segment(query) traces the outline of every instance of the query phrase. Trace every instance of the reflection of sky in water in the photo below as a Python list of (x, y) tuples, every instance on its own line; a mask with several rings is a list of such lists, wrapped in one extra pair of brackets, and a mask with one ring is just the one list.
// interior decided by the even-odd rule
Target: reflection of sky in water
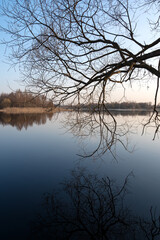
[[(131, 192), (134, 194), (129, 194), (127, 204), (134, 208), (134, 212), (143, 213), (149, 209), (150, 205), (158, 205), (160, 200), (159, 184), (160, 180), (160, 160), (159, 155), (160, 151), (159, 144), (159, 140), (152, 141), (152, 133), (141, 136), (141, 130), (134, 127), (134, 134), (129, 134), (130, 141), (132, 145), (136, 144), (135, 150), (132, 154), (127, 152), (117, 144), (118, 161), (112, 159), (110, 154), (106, 154), (102, 159), (96, 159), (92, 158), (82, 159), (75, 154), (80, 153), (80, 141), (69, 132), (62, 134), (66, 131), (62, 126), (64, 124), (59, 122), (64, 116), (60, 114), (59, 119), (50, 121), (43, 125), (31, 127), (26, 130), (17, 131), (17, 129), (8, 125), (4, 127), (0, 126), (1, 135), (0, 140), (0, 193), (1, 191), (0, 222), (2, 227), (0, 231), (1, 236), (13, 234), (21, 222), (22, 231), (26, 222), (35, 214), (36, 210), (41, 202), (41, 197), (44, 192), (52, 192), (52, 189), (58, 185), (58, 183), (68, 176), (70, 170), (78, 165), (85, 166), (91, 171), (98, 174), (107, 175), (117, 180), (117, 184), (121, 182), (129, 172), (133, 171), (135, 176), (130, 182)], [(125, 117), (125, 121), (137, 123), (137, 117)], [(93, 135), (94, 141), (86, 141), (86, 143), (95, 144), (96, 137)], [(145, 116), (138, 116), (138, 120), (140, 123)], [(122, 122), (122, 115), (120, 121)]]

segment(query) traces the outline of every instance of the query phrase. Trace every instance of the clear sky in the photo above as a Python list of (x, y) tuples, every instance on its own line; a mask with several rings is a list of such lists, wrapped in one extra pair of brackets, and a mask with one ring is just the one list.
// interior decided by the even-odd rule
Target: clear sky
[[(7, 93), (15, 90), (20, 88), (23, 89), (25, 89), (24, 88), (20, 82), (20, 75), (17, 66), (16, 68), (12, 66), (8, 56), (9, 56), (10, 50), (10, 49), (5, 46), (7, 45), (1, 44), (4, 40), (8, 39), (8, 36), (2, 32), (0, 32), (0, 93), (4, 92)], [(6, 25), (5, 18), (0, 16), (0, 23), (4, 26)], [(0, 4), (1, 2), (1, 0), (0, 0)]]
[(16, 69), (10, 66), (12, 65), (9, 62), (5, 53), (5, 49), (4, 46), (1, 45), (0, 48), (0, 93), (4, 92), (7, 93), (15, 90), (22, 87), (20, 83), (20, 77), (19, 72), (17, 67)]
[[(5, 92), (9, 92), (14, 91), (17, 89), (24, 89), (24, 86), (21, 81), (20, 82), (21, 77), (19, 73), (18, 68), (11, 67), (11, 63), (7, 57), (9, 53), (9, 48), (6, 52), (6, 46), (2, 45), (0, 45), (0, 93)], [(125, 96), (126, 97), (121, 100), (135, 101), (139, 101), (143, 102), (144, 101), (153, 103), (154, 99), (154, 96), (156, 88), (156, 79), (155, 77), (154, 81), (152, 77), (148, 77), (148, 81), (142, 82), (141, 81), (134, 83), (133, 81), (132, 86), (128, 84), (126, 86)], [(137, 27), (139, 35), (137, 35), (138, 38), (142, 38), (146, 41), (149, 41), (154, 39), (154, 34), (150, 34), (149, 31), (146, 31), (146, 24), (148, 24), (144, 21), (142, 16), (140, 16), (141, 20), (141, 25)], [(123, 88), (118, 86), (113, 92), (111, 101), (119, 101), (124, 95)], [(5, 33), (0, 33), (0, 40), (5, 39), (6, 37)], [(5, 24), (5, 20), (1, 17), (0, 19), (1, 23)], [(158, 65), (158, 60), (156, 60), (154, 64)], [(159, 103), (160, 101), (160, 97), (158, 101)]]

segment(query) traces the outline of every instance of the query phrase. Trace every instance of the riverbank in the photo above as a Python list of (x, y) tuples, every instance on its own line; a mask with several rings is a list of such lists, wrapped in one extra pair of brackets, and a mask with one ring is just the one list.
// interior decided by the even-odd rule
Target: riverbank
[(47, 108), (35, 107), (31, 107), (25, 108), (21, 107), (17, 108), (19, 107), (15, 107), (11, 108), (6, 108), (0, 109), (0, 112), (8, 114), (31, 114), (36, 113), (34, 114), (43, 113), (54, 113), (63, 111), (67, 111), (65, 109), (56, 107), (57, 108)]

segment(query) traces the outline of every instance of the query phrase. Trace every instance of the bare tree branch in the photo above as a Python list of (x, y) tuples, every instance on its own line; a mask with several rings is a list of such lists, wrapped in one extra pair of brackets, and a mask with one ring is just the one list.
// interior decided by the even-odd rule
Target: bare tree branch
[[(142, 24), (139, 19), (139, 13), (144, 14), (145, 21), (153, 11), (154, 6), (159, 7), (159, 0), (153, 0), (148, 1), (144, 0), (139, 1), (123, 0), (63, 0), (59, 1), (55, 0), (14, 0), (10, 2), (3, 0), (1, 7), (1, 12), (6, 18), (8, 25), (1, 26), (1, 30), (10, 35), (10, 41), (3, 41), (13, 49), (12, 56), (13, 62), (20, 64), (20, 68), (25, 82), (30, 89), (39, 93), (52, 95), (52, 99), (55, 103), (60, 104), (67, 101), (78, 103), (87, 103), (91, 101), (96, 101), (99, 108), (99, 113), (105, 111), (109, 112), (105, 105), (112, 93), (113, 86), (120, 85), (125, 89), (126, 83), (137, 80), (142, 81), (150, 76), (157, 85), (155, 96), (153, 96), (154, 102), (153, 114), (148, 123), (152, 120), (156, 121), (157, 130), (159, 127), (159, 120), (156, 108), (159, 89), (159, 83), (160, 71), (156, 68), (156, 63), (159, 59), (160, 55), (160, 39), (158, 34), (152, 35), (152, 40), (146, 42), (146, 39), (139, 40), (137, 26)], [(113, 130), (111, 135), (113, 136), (113, 143), (116, 130), (116, 119), (110, 114), (112, 118)], [(154, 23), (158, 33), (159, 21), (159, 12), (156, 12), (157, 18)], [(108, 125), (103, 120), (103, 116), (100, 116), (101, 122), (107, 129)], [(152, 24), (149, 21), (147, 32), (149, 30)], [(107, 147), (110, 148), (110, 142)]]

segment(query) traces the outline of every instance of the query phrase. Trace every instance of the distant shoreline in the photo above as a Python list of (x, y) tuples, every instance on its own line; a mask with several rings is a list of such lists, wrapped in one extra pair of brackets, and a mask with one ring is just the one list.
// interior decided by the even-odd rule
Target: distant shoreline
[(67, 111), (65, 109), (61, 108), (50, 108), (34, 107), (14, 107), (12, 108), (6, 108), (0, 109), (0, 112), (8, 114), (21, 114), (25, 113), (26, 114), (30, 114), (34, 113), (36, 114), (40, 113), (38, 114), (43, 113), (54, 113), (63, 111)]

